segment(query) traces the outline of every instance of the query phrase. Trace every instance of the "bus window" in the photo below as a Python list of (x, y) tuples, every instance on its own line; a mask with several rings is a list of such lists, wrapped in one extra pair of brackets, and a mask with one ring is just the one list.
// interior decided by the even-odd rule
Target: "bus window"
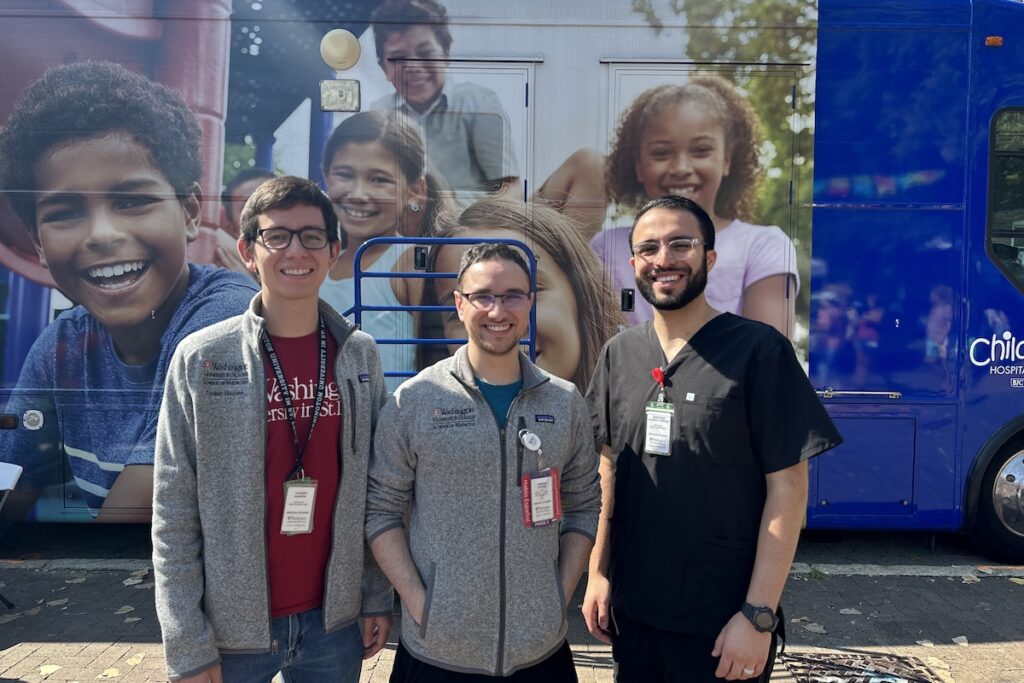
[(1011, 280), (1018, 289), (1024, 291), (1024, 109), (1005, 109), (994, 115), (992, 127), (992, 147), (989, 189), (988, 236), (989, 253), (999, 269)]

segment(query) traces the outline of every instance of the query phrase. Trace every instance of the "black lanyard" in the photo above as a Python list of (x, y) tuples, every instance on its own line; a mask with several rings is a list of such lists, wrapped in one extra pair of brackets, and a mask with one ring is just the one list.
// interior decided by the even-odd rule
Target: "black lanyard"
[(261, 336), (261, 340), (268, 356), (285, 406), (287, 416), (293, 435), (293, 443), (295, 447), (295, 466), (286, 478), (286, 481), (291, 479), (297, 474), (304, 476), (302, 460), (305, 449), (312, 437), (322, 406), (325, 393), (327, 369), (327, 333), (323, 318), (319, 317), (319, 365), (317, 390), (313, 415), (306, 441), (300, 445), (297, 430), (296, 415), (292, 398), (280, 361), (271, 341), (265, 330)]

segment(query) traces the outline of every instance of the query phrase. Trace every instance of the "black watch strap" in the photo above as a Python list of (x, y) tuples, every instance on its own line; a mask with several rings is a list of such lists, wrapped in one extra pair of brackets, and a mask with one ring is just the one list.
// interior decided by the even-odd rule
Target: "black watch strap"
[(752, 624), (758, 632), (767, 633), (774, 632), (778, 626), (779, 620), (774, 610), (766, 606), (755, 606), (745, 601), (741, 607), (741, 612)]

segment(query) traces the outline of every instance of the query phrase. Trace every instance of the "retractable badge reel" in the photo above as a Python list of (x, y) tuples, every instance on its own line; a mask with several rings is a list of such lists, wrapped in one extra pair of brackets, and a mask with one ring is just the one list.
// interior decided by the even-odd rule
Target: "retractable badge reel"
[(652, 376), (659, 387), (657, 401), (647, 402), (646, 407), (645, 452), (652, 455), (667, 456), (671, 453), (671, 439), (674, 410), (671, 403), (665, 401), (665, 377), (664, 370), (660, 367), (652, 368)]
[(523, 473), (521, 481), (521, 489), (524, 525), (526, 529), (547, 526), (560, 520), (562, 516), (560, 498), (560, 477), (558, 468), (553, 467), (543, 468), (543, 455), (540, 437), (535, 433), (523, 428), (518, 434), (519, 441), (525, 449), (535, 454), (542, 469)]

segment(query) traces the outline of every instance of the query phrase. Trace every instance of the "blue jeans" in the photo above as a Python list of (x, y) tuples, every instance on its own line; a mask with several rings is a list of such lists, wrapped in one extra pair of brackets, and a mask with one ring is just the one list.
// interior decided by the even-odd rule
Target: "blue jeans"
[(328, 634), (324, 632), (322, 608), (275, 619), (271, 623), (272, 650), (268, 653), (238, 654), (225, 653), (221, 655), (221, 666), (224, 683), (270, 682), (277, 673), (281, 672), (286, 683), (358, 683), (363, 654), (362, 638), (359, 622)]

